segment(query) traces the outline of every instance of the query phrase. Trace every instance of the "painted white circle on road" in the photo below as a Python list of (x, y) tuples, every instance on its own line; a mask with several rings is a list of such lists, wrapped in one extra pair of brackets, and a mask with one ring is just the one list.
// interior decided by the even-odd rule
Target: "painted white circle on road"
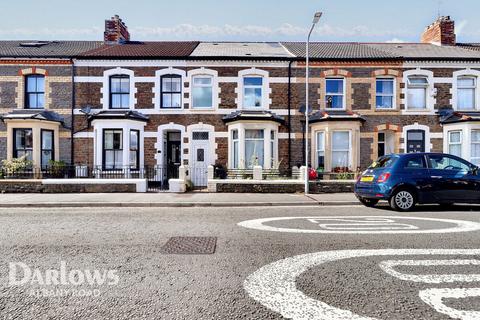
[[(252, 298), (271, 310), (280, 314), (285, 318), (297, 320), (304, 319), (327, 320), (364, 319), (376, 319), (370, 317), (360, 316), (348, 310), (339, 309), (320, 301), (307, 296), (296, 287), (296, 278), (311, 268), (326, 263), (346, 259), (376, 256), (435, 255), (460, 255), (469, 256), (480, 255), (480, 249), (383, 249), (381, 250), (351, 250), (329, 251), (307, 254), (284, 259), (264, 266), (249, 276), (244, 283), (244, 288)], [(425, 292), (419, 296), (432, 305), (436, 310), (447, 314), (453, 310), (444, 310), (430, 293)], [(457, 297), (450, 291), (440, 293), (446, 296)], [(463, 297), (458, 293), (456, 296)], [(475, 290), (474, 294), (479, 293)]]
[[(422, 234), (468, 232), (480, 230), (480, 223), (470, 221), (462, 220), (431, 218), (398, 216), (307, 216), (305, 217), (278, 217), (249, 220), (238, 223), (238, 225), (246, 228), (267, 231), (293, 233), (320, 234), (405, 234), (418, 233)], [(307, 229), (288, 227), (278, 227), (267, 224), (269, 223), (289, 221), (305, 220), (316, 225), (315, 229)], [(441, 228), (425, 229), (411, 223), (406, 223), (409, 221), (429, 222), (445, 224), (448, 225)]]

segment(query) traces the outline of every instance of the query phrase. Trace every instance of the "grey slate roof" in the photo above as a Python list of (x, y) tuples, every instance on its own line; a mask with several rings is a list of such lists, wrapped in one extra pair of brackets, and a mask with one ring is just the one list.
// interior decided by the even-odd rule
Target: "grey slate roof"
[(58, 122), (63, 124), (64, 120), (63, 116), (52, 111), (45, 110), (25, 109), (18, 109), (11, 112), (7, 114), (0, 116), (1, 120), (15, 119), (20, 120), (25, 119), (42, 120), (47, 121)]
[(145, 122), (149, 120), (149, 117), (140, 112), (133, 110), (103, 110), (96, 113), (93, 113), (88, 116), (88, 120), (91, 121), (95, 119), (126, 119), (139, 121), (143, 121)]
[[(314, 59), (480, 59), (480, 52), (469, 50), (461, 46), (437, 46), (432, 44), (412, 43), (357, 43), (335, 42), (314, 42), (310, 44), (310, 57)], [(305, 42), (286, 42), (282, 44), (293, 54), (300, 58), (305, 58)]]
[(358, 114), (352, 112), (339, 110), (336, 110), (332, 111), (319, 111), (315, 113), (310, 116), (309, 123), (313, 123), (327, 121), (359, 121), (364, 122), (366, 121), (363, 117)]
[(67, 58), (76, 56), (83, 52), (91, 50), (102, 45), (103, 43), (99, 41), (44, 41), (21, 40), (17, 41), (0, 41), (0, 58), (16, 58), (20, 57), (27, 58)]
[(259, 110), (260, 111), (254, 110), (239, 110), (241, 111), (236, 111), (224, 116), (222, 119), (225, 123), (242, 120), (264, 120), (262, 121), (268, 120), (280, 123), (280, 124), (284, 124), (285, 122), (284, 118), (275, 114), (275, 113), (269, 111)]
[(441, 110), (438, 112), (440, 117), (439, 120), (441, 124), (446, 124), (463, 122), (476, 121), (480, 121), (480, 113), (478, 112), (460, 112), (449, 109), (444, 109), (446, 110)]
[(294, 56), (287, 51), (280, 43), (276, 42), (201, 42), (190, 55), (193, 57), (235, 57), (244, 58), (249, 57), (272, 58), (290, 58)]

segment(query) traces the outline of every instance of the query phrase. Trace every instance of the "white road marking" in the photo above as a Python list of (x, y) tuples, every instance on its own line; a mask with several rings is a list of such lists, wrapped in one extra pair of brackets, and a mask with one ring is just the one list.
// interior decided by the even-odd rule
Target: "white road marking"
[[(331, 219), (327, 218), (306, 219), (309, 221), (318, 225), (321, 229), (330, 230), (410, 230), (419, 229), (418, 227), (413, 225), (396, 223), (395, 220), (384, 218), (374, 217), (376, 218), (354, 219)], [(329, 221), (335, 221), (341, 223), (322, 223), (324, 220)]]
[(313, 267), (326, 263), (345, 259), (376, 256), (434, 255), (454, 255), (471, 256), (480, 255), (480, 249), (383, 249), (379, 250), (351, 250), (327, 251), (301, 255), (280, 260), (265, 266), (248, 276), (244, 283), (244, 288), (251, 297), (266, 307), (290, 319), (342, 320), (351, 319), (375, 319), (354, 314), (350, 311), (333, 307), (321, 301), (310, 298), (296, 288), (296, 278), (303, 273)]
[[(266, 231), (293, 233), (318, 234), (408, 234), (415, 233), (424, 234), (447, 233), (466, 232), (480, 230), (480, 224), (472, 221), (448, 219), (413, 217), (399, 216), (315, 216), (300, 217), (278, 217), (249, 220), (238, 223), (238, 225), (247, 228)], [(376, 230), (362, 230), (361, 228), (340, 230), (310, 229), (305, 229), (277, 227), (266, 225), (270, 222), (292, 220), (297, 220), (302, 219), (310, 221), (320, 219), (325, 220), (360, 219), (379, 219), (402, 220), (414, 220), (428, 222), (444, 223), (454, 225), (453, 227), (448, 227), (433, 229), (401, 230), (386, 230), (382, 229)]]
[(456, 319), (467, 320), (476, 320), (480, 319), (480, 311), (466, 310), (458, 310), (447, 306), (443, 303), (443, 299), (459, 299), (471, 297), (480, 297), (480, 288), (432, 288), (430, 289), (421, 290), (419, 293), (420, 298), (426, 303), (436, 310), (437, 312), (445, 314), (452, 318)]
[(480, 274), (426, 274), (418, 275), (401, 273), (393, 269), (396, 266), (458, 266), (473, 265), (477, 266), (480, 265), (480, 260), (471, 259), (469, 260), (388, 260), (380, 262), (379, 265), (386, 273), (394, 277), (407, 281), (435, 284), (443, 283), (464, 282), (475, 282), (480, 281)]

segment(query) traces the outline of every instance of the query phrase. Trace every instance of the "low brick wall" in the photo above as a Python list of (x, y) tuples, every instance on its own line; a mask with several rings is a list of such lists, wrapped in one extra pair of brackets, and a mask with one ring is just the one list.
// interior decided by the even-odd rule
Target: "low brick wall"
[(104, 184), (43, 184), (41, 180), (4, 180), (0, 182), (0, 193), (131, 193), (136, 192), (136, 183), (128, 184), (110, 184), (107, 186)]
[[(302, 182), (294, 183), (278, 183), (255, 181), (247, 182), (249, 181), (244, 181), (236, 183), (235, 181), (223, 182), (221, 180), (217, 180), (216, 187), (216, 192), (223, 193), (300, 193), (304, 192), (304, 185)], [(354, 181), (333, 180), (331, 181), (326, 181), (310, 182), (310, 193), (314, 194), (329, 193), (349, 193), (353, 192), (354, 186)]]

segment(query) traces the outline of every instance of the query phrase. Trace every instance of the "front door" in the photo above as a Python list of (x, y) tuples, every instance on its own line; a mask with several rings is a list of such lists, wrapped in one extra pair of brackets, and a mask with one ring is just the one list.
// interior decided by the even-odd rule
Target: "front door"
[(208, 165), (211, 163), (209, 157), (210, 153), (209, 146), (209, 132), (193, 132), (192, 137), (192, 166), (190, 167), (192, 180), (194, 187), (203, 187), (207, 186)]
[(167, 143), (166, 147), (167, 147), (166, 159), (167, 179), (178, 178), (178, 170), (181, 164), (181, 137), (180, 133), (174, 132), (167, 132)]
[(408, 130), (407, 133), (406, 145), (407, 147), (406, 149), (407, 153), (412, 153), (425, 152), (425, 131), (421, 130)]

